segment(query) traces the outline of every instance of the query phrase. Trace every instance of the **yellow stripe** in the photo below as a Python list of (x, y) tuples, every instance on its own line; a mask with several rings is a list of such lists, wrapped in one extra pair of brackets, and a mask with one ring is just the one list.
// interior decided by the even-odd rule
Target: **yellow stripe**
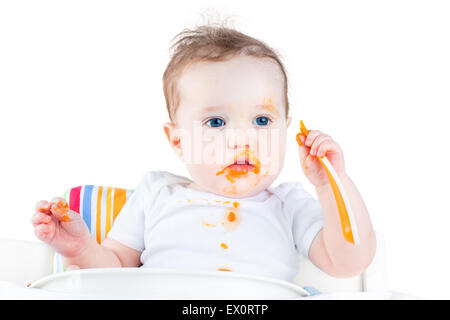
[(103, 187), (100, 186), (98, 189), (97, 203), (96, 222), (96, 239), (99, 244), (101, 244), (101, 204)]
[(107, 191), (106, 208), (106, 212), (105, 231), (105, 239), (111, 228), (111, 224), (112, 200), (112, 193), (113, 189), (112, 187), (108, 187)]
[(127, 190), (126, 189), (122, 189), (116, 188), (115, 190), (114, 197), (113, 216), (113, 223), (126, 201), (127, 197), (126, 198), (127, 192)]

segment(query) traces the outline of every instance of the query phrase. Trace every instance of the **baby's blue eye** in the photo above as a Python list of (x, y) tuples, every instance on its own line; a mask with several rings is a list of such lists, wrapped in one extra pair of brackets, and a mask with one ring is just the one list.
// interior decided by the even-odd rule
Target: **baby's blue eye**
[(269, 124), (270, 120), (270, 119), (264, 116), (260, 116), (262, 117), (259, 117), (255, 119), (255, 123), (259, 126), (265, 126)]
[(211, 127), (220, 127), (224, 125), (225, 123), (222, 119), (218, 118), (213, 118), (209, 120), (208, 119), (207, 124)]

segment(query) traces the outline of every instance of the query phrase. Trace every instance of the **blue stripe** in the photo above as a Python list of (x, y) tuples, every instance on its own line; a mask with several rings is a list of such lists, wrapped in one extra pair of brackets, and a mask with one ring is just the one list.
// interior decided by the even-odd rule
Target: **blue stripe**
[(91, 205), (92, 193), (94, 186), (92, 185), (86, 185), (84, 186), (83, 207), (83, 218), (91, 233)]

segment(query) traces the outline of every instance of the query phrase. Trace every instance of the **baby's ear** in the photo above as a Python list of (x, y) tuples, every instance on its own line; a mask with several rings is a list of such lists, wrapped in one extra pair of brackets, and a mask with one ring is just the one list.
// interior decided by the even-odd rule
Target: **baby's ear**
[(168, 122), (163, 124), (163, 128), (170, 145), (177, 155), (181, 158), (182, 158), (182, 152), (180, 140), (180, 135), (179, 137), (178, 131), (175, 124), (171, 122)]

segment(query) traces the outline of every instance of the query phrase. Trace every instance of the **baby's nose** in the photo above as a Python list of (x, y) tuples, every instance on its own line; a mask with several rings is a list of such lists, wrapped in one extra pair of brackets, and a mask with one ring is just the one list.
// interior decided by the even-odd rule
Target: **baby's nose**
[(251, 133), (244, 131), (238, 130), (234, 130), (228, 134), (227, 137), (227, 147), (230, 149), (252, 149), (252, 148), (256, 143), (256, 137), (254, 137)]

